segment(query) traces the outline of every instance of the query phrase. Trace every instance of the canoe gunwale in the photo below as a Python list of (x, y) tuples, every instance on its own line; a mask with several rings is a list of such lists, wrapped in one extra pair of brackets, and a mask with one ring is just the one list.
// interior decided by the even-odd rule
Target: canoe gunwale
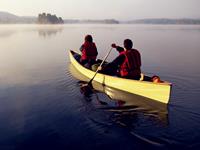
[[(169, 86), (170, 85), (171, 87), (172, 83), (165, 81), (161, 83), (156, 83), (148, 81), (137, 80), (122, 78), (118, 77), (104, 74), (100, 73), (96, 73), (98, 74), (102, 74), (101, 75), (112, 77), (115, 78), (119, 78), (125, 80), (133, 82), (140, 82), (149, 84), (153, 85), (151, 84), (161, 85), (165, 85)], [(74, 54), (79, 54), (79, 55), (81, 54), (72, 50), (69, 51)], [(86, 69), (91, 71), (95, 73), (95, 72), (83, 66), (79, 63), (80, 65)]]
[[(170, 97), (172, 84), (166, 81), (163, 82), (165, 83), (152, 83), (154, 82), (135, 80), (122, 78), (114, 76), (106, 75), (101, 73), (97, 73), (96, 77), (94, 79), (95, 81), (110, 87), (115, 88), (119, 90), (125, 91), (130, 93), (135, 94), (146, 97), (159, 102), (163, 103), (168, 104)], [(85, 75), (88, 79), (92, 78), (92, 77), (95, 72), (83, 66), (74, 58), (73, 54), (79, 54), (80, 56), (80, 53), (70, 50), (69, 52), (70, 60), (73, 66), (79, 70), (81, 74)]]

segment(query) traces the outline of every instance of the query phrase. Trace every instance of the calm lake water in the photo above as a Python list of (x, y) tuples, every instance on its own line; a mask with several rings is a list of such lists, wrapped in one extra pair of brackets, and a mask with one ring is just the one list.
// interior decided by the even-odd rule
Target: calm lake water
[[(198, 149), (200, 145), (200, 61), (200, 26), (173, 25), (73, 25), (45, 26), (29, 25), (0, 25), (0, 150), (26, 149), (28, 150), (35, 149), (114, 149), (118, 150), (147, 149)], [(87, 33), (92, 34), (98, 48), (99, 54), (98, 58), (102, 58), (110, 48), (110, 44), (114, 42), (122, 46), (124, 38), (131, 38), (134, 42), (134, 47), (140, 51), (142, 56), (142, 71), (151, 75), (155, 74), (160, 76), (164, 80), (170, 81), (173, 85), (169, 106), (155, 106), (150, 102), (140, 104), (140, 97), (98, 85), (95, 87), (96, 91), (87, 98), (80, 91), (80, 87), (78, 77), (82, 78), (69, 62), (68, 51), (71, 49), (77, 50), (83, 42), (83, 38)], [(116, 50), (112, 52), (108, 59), (110, 61), (117, 56)]]

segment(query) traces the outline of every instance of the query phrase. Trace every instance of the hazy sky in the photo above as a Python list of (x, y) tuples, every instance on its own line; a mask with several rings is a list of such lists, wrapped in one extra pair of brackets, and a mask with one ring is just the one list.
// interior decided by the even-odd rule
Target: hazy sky
[(196, 18), (200, 18), (200, 0), (50, 0), (0, 0), (0, 11), (5, 11), (16, 14), (22, 16), (36, 16), (42, 12), (48, 12), (64, 18), (65, 19), (98, 19), (113, 18), (123, 20), (128, 20), (142, 18), (158, 18), (162, 17), (173, 18), (182, 18), (187, 17)]

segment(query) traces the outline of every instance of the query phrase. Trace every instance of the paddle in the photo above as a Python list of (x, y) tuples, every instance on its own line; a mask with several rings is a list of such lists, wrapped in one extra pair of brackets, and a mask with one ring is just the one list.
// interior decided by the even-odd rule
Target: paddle
[(112, 47), (108, 52), (106, 56), (104, 58), (100, 65), (97, 69), (94, 75), (90, 81), (85, 85), (82, 85), (86, 87), (90, 86), (91, 88), (91, 84), (93, 80), (97, 74), (99, 70), (100, 66), (101, 68), (103, 64), (109, 55), (112, 49)]

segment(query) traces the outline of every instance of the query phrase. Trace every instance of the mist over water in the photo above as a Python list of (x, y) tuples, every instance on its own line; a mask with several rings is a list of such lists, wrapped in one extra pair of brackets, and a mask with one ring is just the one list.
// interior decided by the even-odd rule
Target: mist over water
[[(164, 149), (178, 149), (182, 148), (189, 149), (197, 149), (200, 145), (200, 104), (199, 100), (200, 94), (200, 71), (199, 67), (200, 61), (200, 26), (173, 25), (91, 25), (60, 25), (56, 26), (46, 25), (0, 25), (0, 149), (81, 149), (131, 149), (135, 148)], [(83, 41), (86, 34), (92, 34), (99, 53), (98, 58), (103, 58), (110, 48), (111, 43), (122, 45), (124, 39), (129, 38), (133, 40), (135, 48), (141, 52), (142, 60), (142, 71), (151, 75), (159, 75), (161, 79), (169, 81), (173, 84), (170, 102), (168, 106), (164, 106), (154, 107), (151, 102), (146, 105), (138, 103), (145, 100), (139, 97), (113, 89), (96, 86), (96, 92), (88, 97), (81, 95), (78, 77), (80, 76), (72, 67), (69, 61), (68, 53), (69, 49), (78, 50)], [(108, 59), (110, 61), (114, 59), (118, 54), (114, 49)], [(128, 106), (122, 110), (121, 106)]]

